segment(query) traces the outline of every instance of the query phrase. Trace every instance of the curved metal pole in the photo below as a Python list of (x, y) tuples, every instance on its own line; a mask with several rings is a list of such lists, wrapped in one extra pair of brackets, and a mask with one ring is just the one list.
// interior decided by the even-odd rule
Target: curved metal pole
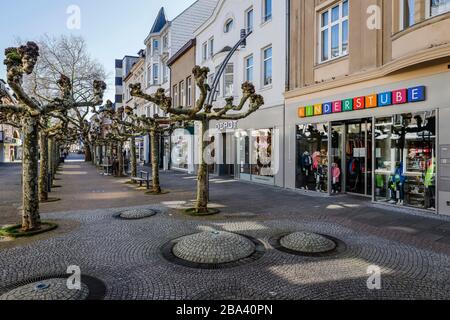
[[(227, 55), (215, 75), (212, 85), (211, 90), (208, 94), (207, 98), (206, 105), (212, 105), (217, 88), (220, 82), (220, 79), (228, 63), (231, 59), (233, 55), (237, 50), (240, 46), (246, 43), (246, 39), (251, 35), (253, 31), (247, 32), (244, 28), (241, 31), (241, 37), (239, 41), (235, 45)], [(210, 197), (209, 182), (209, 166), (207, 172), (207, 200), (209, 201)]]
[(220, 79), (228, 63), (231, 59), (233, 55), (242, 44), (245, 43), (246, 39), (252, 34), (252, 31), (246, 32), (244, 28), (241, 32), (241, 38), (227, 55), (226, 57), (220, 66), (216, 74), (215, 75), (211, 88), (211, 90), (208, 95), (207, 100), (207, 105), (212, 105), (217, 88), (220, 82)]

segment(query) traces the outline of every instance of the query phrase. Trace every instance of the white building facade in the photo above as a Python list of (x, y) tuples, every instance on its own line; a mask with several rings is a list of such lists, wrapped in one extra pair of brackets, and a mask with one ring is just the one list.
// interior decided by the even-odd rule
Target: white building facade
[(265, 103), (261, 109), (247, 118), (234, 122), (211, 122), (209, 127), (218, 129), (210, 140), (215, 142), (212, 154), (215, 164), (210, 166), (210, 173), (225, 176), (232, 176), (238, 179), (271, 185), (284, 186), (283, 164), (279, 156), (284, 154), (283, 132), (284, 124), (284, 95), (286, 80), (286, 1), (262, 0), (220, 0), (211, 17), (195, 32), (197, 43), (196, 56), (197, 64), (210, 68), (208, 83), (212, 83), (215, 74), (231, 49), (240, 40), (241, 28), (253, 33), (248, 37), (245, 48), (239, 48), (231, 58), (220, 81), (214, 105), (220, 107), (225, 106), (225, 98), (233, 97), (236, 104), (240, 101), (242, 83), (248, 81), (254, 84), (257, 93), (264, 97)]
[[(217, 0), (198, 0), (171, 21), (167, 19), (164, 8), (161, 8), (153, 25), (144, 43), (146, 47), (145, 73), (146, 71), (145, 93), (152, 94), (156, 92), (160, 87), (166, 91), (166, 95), (171, 95), (170, 80), (170, 70), (167, 65), (168, 60), (176, 53), (190, 40), (194, 37), (194, 31), (210, 17), (217, 3)], [(161, 163), (164, 168), (168, 168), (171, 146), (170, 137), (164, 137), (160, 142), (162, 147), (160, 151), (162, 155)], [(148, 117), (157, 114), (164, 117), (164, 113), (155, 105), (151, 103), (146, 103)], [(146, 163), (150, 162), (149, 150), (150, 150), (148, 136), (144, 141), (145, 157)], [(188, 171), (192, 172), (194, 167), (192, 165)]]

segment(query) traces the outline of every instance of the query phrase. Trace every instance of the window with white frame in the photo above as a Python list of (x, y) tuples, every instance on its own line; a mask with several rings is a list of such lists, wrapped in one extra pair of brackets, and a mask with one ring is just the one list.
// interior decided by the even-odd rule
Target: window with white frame
[(166, 64), (163, 64), (163, 83), (166, 83), (168, 80), (168, 68)]
[(150, 86), (152, 83), (152, 78), (151, 65), (148, 65), (147, 72), (147, 86)]
[(230, 32), (232, 28), (234, 23), (233, 19), (229, 18), (231, 19), (228, 19), (225, 23), (224, 28), (224, 32), (226, 33)]
[(251, 83), (253, 82), (253, 72), (254, 60), (253, 55), (252, 55), (245, 58), (245, 81), (247, 81)]
[(163, 49), (168, 49), (169, 44), (168, 43), (168, 35), (166, 35), (168, 34), (164, 35), (163, 40)]
[(154, 39), (152, 43), (153, 51), (153, 55), (159, 54), (159, 40), (155, 39)]
[(185, 106), (186, 105), (185, 101), (186, 103), (185, 90), (185, 85), (184, 81), (181, 81), (179, 85), (180, 95), (180, 101), (179, 105), (181, 106)]
[(272, 84), (272, 47), (268, 47), (264, 49), (263, 50), (263, 84), (264, 86), (268, 86)]
[(208, 56), (208, 47), (207, 42), (206, 42), (202, 44), (202, 61), (206, 61), (208, 57), (207, 54)]
[(272, 19), (272, 0), (262, 0), (263, 2), (263, 11), (262, 18), (263, 22), (266, 22)]
[(234, 82), (234, 65), (231, 63), (230, 63), (226, 65), (224, 73), (224, 96), (227, 97), (231, 96), (233, 95), (234, 87), (233, 88)]
[(175, 85), (173, 87), (173, 101), (174, 107), (178, 107), (178, 87), (179, 86)]
[(448, 12), (450, 12), (450, 0), (428, 0), (427, 9), (428, 13), (427, 14), (428, 17), (432, 17)]
[(415, 14), (415, 4), (416, 0), (400, 0), (400, 29), (402, 30), (412, 26), (416, 23)]
[(247, 33), (253, 31), (254, 18), (254, 14), (253, 7), (252, 7), (248, 9), (245, 14), (245, 24), (247, 32)]
[(153, 85), (155, 85), (159, 84), (159, 65), (157, 64), (153, 64)]
[(320, 62), (325, 62), (348, 54), (349, 38), (349, 1), (346, 0), (320, 13), (320, 20), (319, 18), (320, 25), (319, 44), (320, 50)]
[(192, 100), (192, 77), (188, 77), (186, 80), (186, 103), (188, 107), (191, 107), (193, 105)]
[(209, 58), (212, 58), (214, 54), (214, 38), (210, 38), (208, 42), (209, 44)]

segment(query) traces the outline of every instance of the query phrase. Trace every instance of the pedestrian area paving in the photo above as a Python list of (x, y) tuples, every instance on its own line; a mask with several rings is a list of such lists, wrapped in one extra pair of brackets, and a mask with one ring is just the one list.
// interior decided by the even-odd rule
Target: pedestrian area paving
[[(104, 292), (96, 298), (113, 299), (450, 299), (450, 262), (449, 219), (418, 216), (373, 207), (360, 199), (347, 197), (331, 198), (312, 197), (285, 190), (216, 178), (211, 181), (211, 198), (213, 206), (221, 208), (221, 215), (203, 218), (185, 217), (178, 209), (188, 207), (195, 197), (195, 177), (179, 173), (162, 173), (163, 189), (171, 190), (168, 195), (150, 196), (119, 179), (101, 176), (90, 164), (71, 162), (65, 164), (58, 183), (62, 186), (53, 196), (64, 200), (43, 206), (43, 219), (57, 222), (74, 221), (78, 226), (65, 233), (0, 251), (0, 299), (23, 296), (28, 287), (16, 287), (42, 279), (58, 284), (58, 278), (67, 271), (68, 266), (78, 266), (87, 283), (94, 278), (103, 284)], [(179, 264), (176, 259), (168, 258), (167, 249), (178, 243), (180, 251), (196, 252), (201, 246), (195, 239), (209, 239), (211, 234), (220, 236), (226, 241), (242, 245), (243, 249), (235, 251), (237, 255), (261, 244), (258, 256), (243, 262), (216, 268), (200, 268), (193, 264)], [(302, 231), (319, 234), (338, 241), (340, 249), (325, 255), (301, 255), (279, 250), (273, 241), (284, 235)], [(381, 289), (369, 290), (367, 284), (371, 265), (381, 268)], [(120, 219), (120, 213), (134, 209), (151, 209), (156, 213), (140, 219)], [(59, 295), (52, 290), (51, 297), (65, 299), (71, 296), (65, 289)], [(85, 290), (74, 299), (89, 295)], [(201, 236), (185, 238), (193, 233)], [(229, 233), (244, 236), (238, 239)], [(226, 243), (219, 246), (226, 249)]]

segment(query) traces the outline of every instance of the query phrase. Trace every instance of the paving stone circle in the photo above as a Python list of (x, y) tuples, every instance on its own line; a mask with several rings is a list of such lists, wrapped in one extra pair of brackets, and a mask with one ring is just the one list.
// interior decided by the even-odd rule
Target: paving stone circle
[(330, 251), (336, 249), (336, 244), (331, 240), (319, 234), (308, 232), (300, 231), (302, 232), (296, 232), (285, 236), (280, 239), (280, 244), (284, 247), (291, 250), (296, 251), (307, 253), (322, 253)]
[(81, 290), (72, 290), (67, 287), (67, 279), (63, 278), (52, 278), (46, 280), (38, 281), (23, 285), (11, 290), (0, 296), (0, 300), (86, 300), (90, 293), (87, 285), (81, 282)]
[(151, 217), (157, 214), (157, 211), (152, 209), (144, 208), (139, 208), (137, 209), (132, 209), (124, 211), (118, 214), (116, 217), (127, 220), (135, 220), (147, 218)]
[(233, 262), (250, 256), (255, 250), (255, 246), (253, 242), (246, 238), (240, 235), (232, 233), (219, 231), (208, 231), (184, 237), (174, 246), (173, 251), (174, 255), (185, 260), (196, 263), (224, 263)]
[(249, 263), (258, 259), (265, 253), (265, 247), (259, 240), (246, 236), (235, 233), (220, 231), (208, 231), (182, 237), (169, 242), (161, 248), (162, 253), (165, 258), (170, 261), (187, 267), (205, 269), (217, 269), (233, 267)]

